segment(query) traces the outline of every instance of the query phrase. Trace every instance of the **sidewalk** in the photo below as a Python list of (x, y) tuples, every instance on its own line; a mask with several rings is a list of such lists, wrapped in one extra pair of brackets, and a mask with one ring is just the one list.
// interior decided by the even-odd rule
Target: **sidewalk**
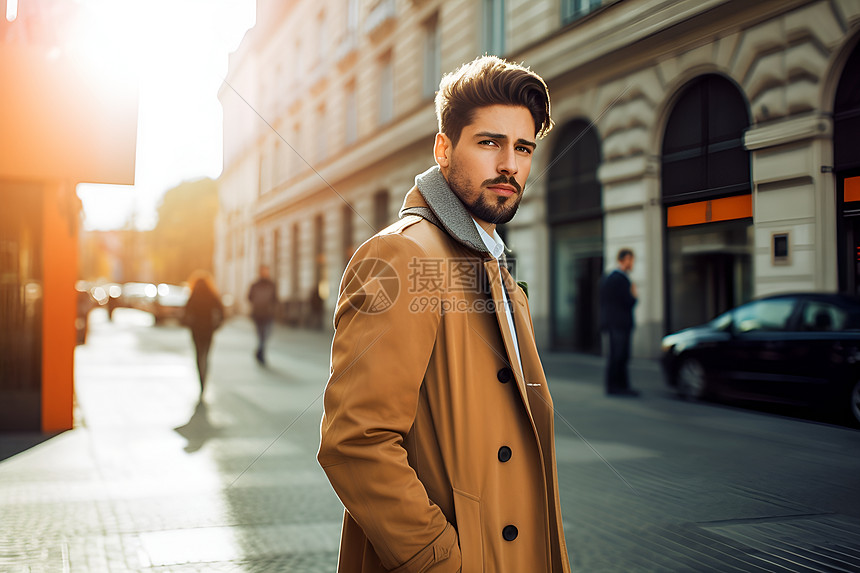
[[(0, 461), (0, 573), (184, 573), (209, 571), (316, 573), (335, 571), (343, 509), (316, 461), (323, 393), (329, 370), (330, 333), (275, 328), (265, 369), (254, 362), (254, 326), (245, 318), (231, 319), (216, 335), (204, 408), (196, 408), (199, 390), (188, 330), (177, 326), (150, 327), (148, 314), (118, 311), (112, 324), (99, 311), (91, 315), (91, 337), (76, 353), (77, 428), (56, 436), (0, 434), (0, 452), (21, 451)], [(595, 356), (542, 353), (555, 404), (559, 484), (567, 541), (575, 571), (583, 573), (738, 571), (859, 571), (860, 567), (860, 489), (856, 477), (860, 464), (857, 431), (718, 405), (685, 403), (670, 396), (654, 360), (633, 360), (630, 377), (643, 396), (635, 400), (609, 398), (603, 394), (603, 359)]]
[[(268, 369), (259, 368), (253, 359), (254, 330), (244, 317), (232, 320), (216, 334), (205, 408), (195, 408), (199, 391), (188, 332), (177, 326), (151, 327), (149, 315), (120, 309), (111, 323), (99, 310), (92, 314), (89, 342), (76, 350), (76, 428), (53, 437), (36, 434), (0, 434), (0, 572), (75, 572), (334, 571), (343, 509), (315, 461), (322, 392), (327, 377), (330, 333), (276, 328), (270, 345)], [(548, 375), (558, 381), (575, 378), (579, 396), (600, 395), (603, 364), (601, 357), (547, 354), (545, 358)], [(652, 380), (656, 372), (652, 362), (634, 363), (634, 378)]]
[(45, 440), (0, 462), (0, 572), (91, 572), (95, 573), (225, 571), (334, 571), (343, 509), (315, 461), (322, 390), (326, 381), (328, 345), (325, 335), (277, 329), (272, 341), (269, 369), (259, 368), (253, 358), (254, 333), (247, 319), (233, 319), (216, 335), (205, 409), (195, 409), (199, 389), (187, 330), (177, 326), (147, 327), (147, 316), (118, 312), (112, 324), (100, 313), (92, 314), (90, 341), (76, 351), (77, 428), (52, 437), (0, 434), (0, 451), (5, 452)]

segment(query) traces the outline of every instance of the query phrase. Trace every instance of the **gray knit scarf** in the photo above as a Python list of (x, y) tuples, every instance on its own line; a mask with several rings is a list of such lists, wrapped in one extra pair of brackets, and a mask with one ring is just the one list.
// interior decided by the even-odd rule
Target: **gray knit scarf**
[(450, 188), (445, 178), (441, 173), (438, 166), (434, 166), (415, 178), (415, 185), (429, 207), (414, 207), (401, 209), (399, 214), (401, 218), (410, 215), (417, 215), (443, 229), (454, 239), (468, 248), (491, 256), (476, 227), (473, 219), (461, 201)]

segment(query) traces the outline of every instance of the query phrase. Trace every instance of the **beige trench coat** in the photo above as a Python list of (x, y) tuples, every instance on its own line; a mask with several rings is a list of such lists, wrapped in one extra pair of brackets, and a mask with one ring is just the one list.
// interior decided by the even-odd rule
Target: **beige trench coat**
[[(553, 406), (536, 347), (526, 295), (504, 269), (502, 273), (513, 303), (523, 376), (506, 317), (502, 313), (501, 279), (496, 261), (464, 246), (430, 221), (411, 215), (386, 229), (358, 248), (345, 273), (335, 314), (336, 332), (332, 348), (331, 375), (326, 388), (318, 459), (345, 507), (338, 572), (529, 573), (570, 571), (559, 502), (553, 431)], [(474, 282), (474, 269), (487, 273), (491, 298)], [(415, 188), (407, 195), (406, 206), (425, 204)]]

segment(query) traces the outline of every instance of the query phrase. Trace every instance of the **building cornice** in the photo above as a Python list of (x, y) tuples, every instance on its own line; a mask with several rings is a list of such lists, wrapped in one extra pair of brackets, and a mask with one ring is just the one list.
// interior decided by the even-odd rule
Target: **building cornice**
[[(659, 2), (629, 1), (613, 3), (586, 17), (561, 28), (555, 33), (517, 51), (512, 57), (526, 62), (547, 80), (581, 75), (583, 69), (600, 70), (604, 73), (627, 74), (629, 68), (638, 66), (645, 60), (659, 58), (682, 49), (684, 45), (701, 43), (704, 36), (721, 35), (773, 17), (774, 12), (784, 13), (810, 3), (816, 0), (766, 0), (752, 3), (741, 0), (666, 0)], [(624, 71), (607, 63), (617, 53), (624, 64)], [(639, 58), (631, 58), (629, 50), (634, 45), (638, 47)]]
[(744, 136), (744, 145), (746, 149), (752, 151), (770, 147), (775, 147), (809, 139), (831, 138), (833, 134), (833, 120), (829, 115), (818, 113), (789, 118), (759, 127), (755, 127), (747, 130)]

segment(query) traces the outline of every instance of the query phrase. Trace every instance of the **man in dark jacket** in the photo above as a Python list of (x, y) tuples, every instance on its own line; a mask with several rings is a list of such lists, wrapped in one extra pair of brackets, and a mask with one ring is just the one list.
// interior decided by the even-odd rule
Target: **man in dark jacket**
[(277, 305), (277, 295), (275, 283), (271, 280), (269, 269), (266, 265), (261, 265), (259, 271), (260, 276), (249, 288), (248, 299), (251, 304), (251, 316), (255, 323), (258, 339), (258, 347), (255, 355), (258, 362), (265, 365), (265, 345), (271, 330)]
[(632, 389), (629, 382), (628, 363), (630, 355), (631, 336), (634, 325), (633, 309), (637, 301), (636, 288), (627, 274), (634, 268), (634, 252), (626, 247), (618, 252), (617, 260), (618, 266), (603, 277), (600, 288), (601, 330), (607, 332), (609, 340), (609, 352), (606, 371), (606, 393), (612, 395), (638, 396), (638, 392)]

